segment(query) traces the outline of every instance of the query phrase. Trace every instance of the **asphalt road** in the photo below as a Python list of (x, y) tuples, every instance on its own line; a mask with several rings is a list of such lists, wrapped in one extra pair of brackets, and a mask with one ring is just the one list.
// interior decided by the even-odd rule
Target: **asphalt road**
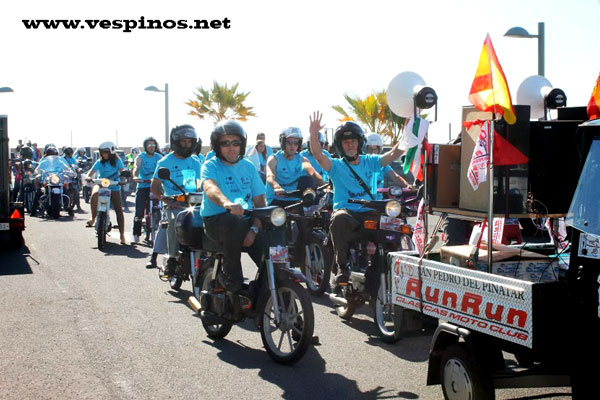
[[(207, 337), (200, 322), (186, 302), (192, 285), (186, 281), (181, 292), (170, 291), (168, 284), (159, 280), (157, 271), (143, 268), (151, 249), (143, 245), (119, 245), (117, 235), (110, 237), (104, 251), (97, 250), (94, 231), (83, 226), (90, 213), (86, 204), (84, 213), (76, 213), (73, 218), (64, 215), (58, 220), (31, 217), (26, 220), (25, 245), (20, 251), (0, 252), (0, 399), (278, 399), (441, 399), (441, 386), (425, 386), (430, 335), (408, 337), (393, 345), (384, 344), (377, 338), (369, 307), (364, 306), (349, 323), (341, 320), (326, 297), (314, 300), (316, 334), (320, 344), (311, 347), (304, 358), (294, 366), (281, 366), (272, 361), (262, 347), (259, 333), (250, 322), (234, 327), (225, 340), (213, 341)], [(570, 398), (570, 388), (496, 390), (497, 399), (553, 399)], [(256, 268), (245, 255), (246, 276), (253, 274)], [(126, 217), (129, 233), (134, 214), (128, 213)]]

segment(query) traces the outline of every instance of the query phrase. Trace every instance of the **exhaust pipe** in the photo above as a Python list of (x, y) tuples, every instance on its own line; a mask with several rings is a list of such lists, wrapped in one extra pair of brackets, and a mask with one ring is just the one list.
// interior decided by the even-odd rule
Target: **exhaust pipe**
[(202, 308), (200, 303), (195, 296), (190, 296), (188, 299), (188, 303), (196, 313), (200, 312)]
[(346, 307), (347, 307), (348, 303), (348, 302), (345, 298), (341, 297), (338, 296), (333, 293), (332, 292), (329, 296), (329, 299), (335, 304), (339, 306)]

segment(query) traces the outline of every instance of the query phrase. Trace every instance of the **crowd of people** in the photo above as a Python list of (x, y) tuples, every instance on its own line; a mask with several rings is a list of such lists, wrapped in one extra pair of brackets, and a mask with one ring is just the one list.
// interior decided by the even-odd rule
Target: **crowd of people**
[[(219, 123), (211, 132), (209, 152), (204, 156), (202, 152), (202, 143), (192, 125), (182, 125), (171, 129), (169, 145), (162, 149), (154, 137), (144, 139), (141, 149), (132, 148), (124, 163), (117, 154), (117, 148), (113, 142), (103, 142), (98, 148), (98, 158), (83, 178), (89, 182), (95, 177), (123, 181), (122, 170), (131, 169), (133, 181), (136, 185), (132, 243), (139, 243), (142, 232), (142, 222), (147, 210), (151, 193), (162, 202), (164, 215), (169, 222), (166, 229), (159, 228), (153, 244), (153, 251), (146, 267), (155, 269), (159, 253), (168, 255), (164, 275), (168, 277), (175, 272), (178, 247), (175, 230), (175, 218), (184, 206), (166, 197), (180, 193), (178, 186), (190, 192), (201, 191), (205, 195), (200, 210), (207, 235), (225, 247), (224, 271), (228, 281), (223, 284), (233, 291), (239, 290), (242, 282), (240, 254), (244, 247), (256, 263), (260, 263), (265, 251), (265, 243), (260, 221), (243, 219), (244, 209), (269, 205), (285, 205), (294, 200), (284, 196), (286, 191), (296, 190), (300, 177), (306, 176), (317, 185), (332, 182), (334, 212), (331, 224), (332, 239), (339, 273), (337, 282), (347, 281), (346, 248), (354, 227), (361, 222), (363, 209), (347, 200), (351, 198), (369, 199), (378, 196), (376, 188), (383, 187), (385, 178), (400, 186), (411, 186), (408, 182), (388, 166), (403, 153), (395, 146), (383, 155), (383, 139), (377, 134), (366, 135), (359, 125), (349, 120), (335, 130), (330, 154), (321, 126), (321, 114), (317, 112), (310, 119), (310, 133), (306, 140), (300, 127), (290, 127), (283, 129), (279, 136), (280, 150), (276, 151), (265, 143), (265, 133), (257, 134), (255, 143), (250, 144), (243, 126), (237, 121), (229, 120)], [(111, 199), (117, 218), (121, 243), (126, 244), (123, 206), (127, 204), (122, 185), (113, 185)], [(47, 145), (43, 153), (34, 143), (20, 141), (16, 149), (18, 156), (37, 161), (48, 155), (60, 156), (55, 145)], [(87, 160), (86, 149), (65, 147), (60, 155), (74, 170), (83, 157)], [(91, 193), (91, 218), (85, 223), (91, 227), (95, 224), (98, 195), (98, 185)], [(170, 171), (170, 181), (161, 179), (157, 173), (162, 166)]]

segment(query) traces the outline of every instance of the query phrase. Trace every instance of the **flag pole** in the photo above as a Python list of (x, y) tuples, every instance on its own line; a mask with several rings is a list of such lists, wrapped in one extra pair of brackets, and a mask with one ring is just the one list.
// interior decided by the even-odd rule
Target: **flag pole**
[[(490, 125), (489, 140), (488, 139), (489, 148), (488, 152), (489, 156), (488, 168), (489, 188), (488, 220), (488, 273), (492, 273), (492, 267), (493, 259), (492, 255), (493, 249), (493, 228), (494, 224), (493, 215), (494, 200), (493, 202), (494, 188), (494, 177), (493, 173), (494, 157), (493, 148), (494, 150), (494, 129), (496, 114), (496, 103), (494, 87), (493, 73), (490, 73), (490, 78), (492, 90), (493, 102), (492, 120)], [(486, 46), (488, 55), (492, 54), (489, 38), (489, 32), (486, 38)]]

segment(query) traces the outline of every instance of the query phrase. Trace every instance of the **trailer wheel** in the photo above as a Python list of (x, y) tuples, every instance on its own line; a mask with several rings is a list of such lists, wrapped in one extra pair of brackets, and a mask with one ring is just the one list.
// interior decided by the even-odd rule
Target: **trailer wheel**
[(468, 350), (464, 344), (453, 344), (445, 350), (441, 360), (440, 369), (441, 382), (445, 400), (452, 400), (467, 399), (492, 400), (495, 398), (494, 388), (490, 376), (474, 356)]

